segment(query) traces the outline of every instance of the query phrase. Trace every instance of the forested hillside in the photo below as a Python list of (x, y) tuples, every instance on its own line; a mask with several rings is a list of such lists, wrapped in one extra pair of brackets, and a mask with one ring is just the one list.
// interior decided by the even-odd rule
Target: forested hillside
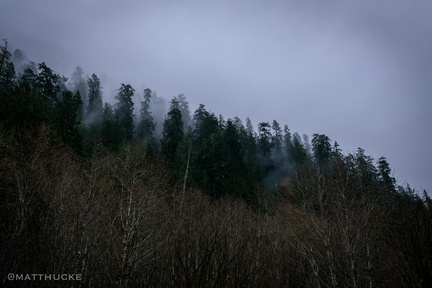
[[(302, 135), (273, 120), (253, 126), (252, 119), (226, 119), (209, 111), (203, 103), (192, 112), (185, 95), (180, 94), (170, 100), (167, 112), (161, 115), (161, 98), (149, 88), (138, 92), (129, 84), (120, 84), (113, 104), (104, 101), (100, 77), (95, 74), (88, 76), (78, 66), (69, 79), (56, 73), (44, 63), (26, 61), (21, 50), (9, 51), (5, 41), (0, 54), (0, 268), (3, 284), (34, 287), (56, 286), (105, 287), (432, 287), (432, 203), (426, 192), (419, 194), (408, 186), (401, 186), (394, 177), (385, 157), (374, 159), (359, 147), (354, 153), (344, 154), (336, 142), (325, 134)], [(53, 281), (9, 282), (5, 276), (10, 273), (77, 273), (83, 275), (83, 281)]]

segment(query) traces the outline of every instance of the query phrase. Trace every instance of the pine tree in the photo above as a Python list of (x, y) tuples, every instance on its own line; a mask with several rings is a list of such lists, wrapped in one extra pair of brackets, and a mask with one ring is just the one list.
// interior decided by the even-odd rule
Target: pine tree
[(0, 110), (0, 121), (5, 121), (10, 119), (14, 110), (16, 111), (17, 107), (12, 103), (14, 99), (15, 79), (15, 70), (14, 65), (11, 61), (11, 54), (7, 47), (7, 41), (4, 39), (5, 45), (0, 47), (0, 103), (2, 103)]
[(306, 163), (308, 159), (308, 155), (301, 141), (300, 137), (296, 131), (293, 135), (292, 146), (290, 150), (290, 157), (293, 163), (297, 166), (299, 166)]
[(73, 148), (75, 151), (80, 153), (82, 149), (82, 138), (79, 132), (78, 127), (80, 123), (80, 118), (81, 118), (79, 114), (81, 110), (82, 102), (79, 91), (74, 94), (70, 91), (65, 90), (62, 94), (62, 100), (58, 101), (54, 109), (55, 111), (55, 120), (54, 125), (56, 129), (58, 134), (64, 142), (66, 144)]
[(288, 160), (289, 161), (290, 159), (289, 155), (291, 154), (292, 144), (291, 134), (290, 130), (287, 125), (284, 125), (283, 134), (283, 149), (285, 156)]
[(78, 92), (79, 91), (83, 103), (82, 108), (84, 112), (87, 109), (88, 105), (88, 87), (86, 81), (84, 77), (84, 72), (83, 70), (80, 66), (76, 66), (76, 67), (69, 80), (68, 85), (68, 89), (74, 93)]
[(151, 99), (152, 97), (152, 90), (148, 88), (144, 90), (144, 101), (141, 102), (140, 116), (140, 120), (137, 127), (137, 137), (143, 141), (148, 142), (154, 142), (154, 137), (155, 125), (150, 108)]
[(119, 122), (121, 126), (125, 132), (126, 140), (130, 141), (133, 139), (134, 129), (134, 117), (133, 110), (134, 110), (132, 98), (134, 94), (135, 90), (132, 86), (128, 84), (126, 85), (122, 83), (120, 88), (118, 89), (118, 93), (116, 97), (117, 101), (118, 101), (115, 107), (115, 113), (118, 118)]
[(357, 178), (359, 181), (358, 185), (359, 189), (362, 193), (368, 194), (372, 193), (377, 190), (378, 176), (378, 172), (374, 164), (374, 160), (371, 156), (365, 155), (364, 149), (358, 148), (355, 155), (355, 166), (357, 174)]
[(272, 136), (273, 156), (275, 162), (280, 164), (282, 160), (282, 150), (283, 136), (281, 128), (279, 124), (276, 120), (273, 120), (272, 125), (273, 134)]
[(124, 141), (126, 137), (126, 133), (125, 129), (121, 125), (117, 115), (114, 111), (113, 107), (109, 103), (105, 103), (102, 116), (101, 123), (101, 128), (102, 142), (104, 146), (114, 151), (118, 151)]
[(329, 137), (323, 134), (313, 134), (312, 143), (312, 149), (315, 160), (320, 171), (323, 172), (328, 169), (331, 155), (332, 149)]
[(42, 101), (50, 107), (54, 106), (57, 100), (57, 94), (60, 90), (58, 83), (60, 79), (59, 75), (55, 74), (52, 69), (51, 69), (43, 62), (38, 64), (38, 73), (36, 77), (36, 85), (38, 90), (42, 97)]
[(88, 96), (87, 115), (86, 119), (88, 119), (88, 123), (91, 123), (99, 121), (102, 115), (103, 107), (102, 98), (102, 94), (100, 80), (96, 74), (92, 74), (90, 78), (89, 77), (87, 81), (88, 89)]
[(221, 178), (224, 173), (221, 168), (223, 164), (224, 151), (223, 142), (223, 137), (218, 119), (214, 114), (207, 112), (202, 104), (194, 113), (194, 119), (196, 122), (196, 127), (193, 132), (194, 138), (193, 173), (193, 178), (201, 189), (214, 197), (220, 196), (221, 190)]
[(396, 191), (396, 182), (395, 178), (391, 176), (391, 169), (389, 163), (388, 163), (386, 158), (382, 156), (378, 160), (378, 164), (379, 178), (381, 182), (381, 183), (387, 190), (388, 191), (392, 192)]
[(258, 155), (261, 168), (262, 169), (261, 176), (264, 177), (268, 174), (273, 167), (273, 161), (271, 158), (271, 153), (274, 146), (272, 140), (272, 135), (270, 131), (271, 125), (267, 122), (262, 122), (258, 124)]
[(184, 134), (183, 131), (183, 123), (180, 110), (176, 108), (172, 108), (168, 113), (164, 122), (163, 127), (163, 137), (161, 141), (161, 152), (164, 157), (175, 167), (175, 163), (177, 150), (182, 140)]
[(181, 111), (183, 123), (184, 123), (184, 133), (187, 133), (192, 128), (191, 125), (192, 124), (191, 117), (189, 109), (189, 104), (187, 100), (186, 99), (185, 95), (181, 93), (177, 97), (178, 105), (178, 109)]

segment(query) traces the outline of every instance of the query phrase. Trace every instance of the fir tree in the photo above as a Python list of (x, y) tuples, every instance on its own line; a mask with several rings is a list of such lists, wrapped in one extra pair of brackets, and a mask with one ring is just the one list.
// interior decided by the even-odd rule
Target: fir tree
[(119, 123), (125, 132), (126, 140), (130, 141), (133, 139), (134, 129), (134, 116), (133, 112), (134, 108), (134, 104), (132, 100), (135, 91), (130, 84), (126, 85), (122, 83), (120, 89), (119, 87), (118, 93), (116, 97), (117, 101), (118, 101), (115, 107), (115, 113), (118, 118)]

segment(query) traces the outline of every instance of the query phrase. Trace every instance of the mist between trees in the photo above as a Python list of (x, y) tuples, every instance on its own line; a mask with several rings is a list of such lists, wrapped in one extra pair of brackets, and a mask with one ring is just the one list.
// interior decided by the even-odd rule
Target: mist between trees
[[(249, 119), (226, 119), (209, 112), (202, 103), (192, 114), (184, 94), (173, 97), (168, 103), (149, 88), (137, 92), (130, 84), (120, 84), (114, 103), (104, 103), (100, 78), (94, 74), (87, 76), (78, 66), (69, 79), (54, 72), (44, 63), (37, 64), (27, 61), (20, 50), (8, 51), (6, 41), (0, 56), (0, 185), (1, 276), (10, 273), (78, 273), (83, 275), (84, 281), (67, 285), (122, 287), (432, 287), (432, 202), (426, 193), (420, 195), (407, 186), (398, 185), (384, 156), (376, 161), (361, 148), (346, 156), (327, 135), (314, 134), (310, 142), (308, 135), (291, 134), (290, 128), (275, 121), (258, 123), (256, 130)], [(47, 283), (33, 282), (27, 286), (46, 286)], [(49, 286), (65, 286), (54, 282)]]

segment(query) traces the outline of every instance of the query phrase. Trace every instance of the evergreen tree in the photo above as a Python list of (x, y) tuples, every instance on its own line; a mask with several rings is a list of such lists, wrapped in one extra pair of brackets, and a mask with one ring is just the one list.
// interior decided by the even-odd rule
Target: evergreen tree
[(307, 134), (303, 134), (302, 137), (302, 141), (303, 139), (302, 143), (305, 149), (307, 154), (309, 155), (307, 156), (312, 156), (312, 151), (311, 144), (309, 140), (309, 136)]
[(255, 132), (250, 118), (248, 116), (246, 119), (246, 132), (247, 132), (249, 136), (255, 137)]
[(4, 46), (0, 46), (0, 77), (4, 77), (3, 76), (7, 70), (7, 67), (10, 62), (11, 62), (11, 58), (12, 54), (11, 53), (8, 49), (8, 43), (7, 41), (3, 39), (4, 43)]
[(287, 125), (284, 125), (283, 134), (283, 144), (284, 150), (286, 157), (289, 161), (290, 158), (289, 155), (291, 154), (292, 144), (291, 134), (290, 130)]
[(274, 146), (272, 142), (272, 135), (270, 131), (270, 124), (267, 122), (262, 122), (258, 124), (258, 144), (259, 150), (262, 155), (267, 158), (269, 158), (271, 151)]
[(388, 163), (386, 158), (382, 156), (378, 160), (378, 164), (379, 178), (381, 183), (387, 190), (388, 191), (392, 192), (396, 191), (396, 182), (395, 178), (391, 176), (391, 169), (389, 163)]
[(15, 67), (18, 74), (24, 70), (24, 65), (27, 60), (26, 61), (26, 57), (23, 51), (19, 49), (15, 49), (12, 55), (11, 61), (13, 62)]
[(60, 79), (59, 75), (55, 74), (44, 62), (38, 64), (38, 73), (36, 77), (36, 85), (38, 90), (42, 97), (42, 101), (50, 107), (54, 106), (57, 100), (57, 94), (60, 90), (58, 83)]
[(253, 183), (249, 176), (250, 174), (244, 161), (244, 153), (242, 147), (239, 128), (236, 128), (235, 123), (230, 119), (228, 119), (223, 135), (225, 151), (220, 157), (224, 158), (221, 165), (220, 170), (222, 170), (221, 180), (222, 180), (221, 194), (232, 194), (238, 197), (246, 198), (253, 188), (249, 185)]
[(148, 88), (144, 90), (144, 101), (141, 102), (140, 116), (140, 120), (137, 127), (137, 137), (143, 141), (150, 142), (154, 142), (154, 136), (153, 136), (155, 129), (155, 125), (150, 108), (151, 99), (152, 97), (152, 90)]
[[(77, 66), (72, 74), (68, 84), (68, 89), (74, 93), (78, 91), (80, 93), (83, 104), (83, 108), (81, 109), (85, 110), (88, 106), (88, 89), (86, 81), (84, 77), (84, 73), (83, 69), (79, 66)], [(102, 102), (101, 104), (101, 111), (102, 109)]]
[(81, 118), (79, 114), (81, 110), (82, 102), (79, 91), (74, 94), (70, 91), (65, 90), (62, 94), (62, 100), (58, 101), (54, 109), (55, 113), (55, 120), (54, 125), (56, 129), (58, 134), (64, 142), (66, 144), (71, 147), (77, 152), (81, 152), (82, 148), (82, 138), (79, 132), (78, 127)]
[(92, 74), (90, 78), (89, 77), (87, 81), (88, 89), (88, 95), (87, 116), (88, 122), (91, 123), (99, 121), (103, 111), (102, 94), (100, 80), (96, 74)]
[(199, 107), (195, 110), (193, 118), (195, 125), (195, 129), (196, 133), (199, 133), (205, 119), (209, 114), (206, 110), (205, 107), (205, 105), (201, 104), (199, 104)]
[(276, 120), (273, 120), (272, 125), (273, 134), (272, 137), (273, 155), (273, 157), (276, 163), (280, 163), (282, 160), (282, 149), (283, 137), (282, 130), (279, 124)]
[(329, 165), (332, 149), (329, 137), (323, 134), (313, 134), (312, 143), (312, 149), (314, 158), (320, 171), (323, 172), (329, 167)]
[(113, 107), (109, 103), (105, 103), (102, 116), (101, 127), (102, 142), (104, 146), (114, 151), (118, 151), (123, 142), (126, 137), (126, 133), (125, 129), (121, 125), (117, 115), (114, 111)]
[(192, 124), (191, 117), (189, 109), (189, 104), (184, 94), (180, 94), (177, 96), (178, 108), (181, 111), (183, 123), (184, 123), (184, 133), (187, 133), (192, 128), (191, 125)]
[(161, 141), (161, 152), (164, 157), (171, 163), (172, 167), (175, 167), (177, 163), (175, 163), (177, 150), (182, 140), (184, 134), (183, 131), (183, 123), (182, 119), (181, 112), (178, 108), (172, 108), (168, 113), (164, 122), (163, 127), (163, 137)]
[(17, 107), (13, 106), (15, 83), (15, 72), (14, 65), (11, 61), (11, 54), (7, 47), (7, 41), (4, 39), (5, 45), (0, 47), (0, 101), (2, 104), (0, 108), (0, 121), (7, 121), (10, 117), (13, 112)]
[(296, 131), (293, 135), (292, 146), (290, 150), (290, 157), (295, 165), (299, 166), (306, 163), (308, 159), (308, 155), (301, 141), (300, 137)]
[(237, 116), (232, 119), (233, 124), (237, 130), (238, 131), (245, 130), (245, 129), (243, 125), (242, 120), (238, 117)]
[(134, 104), (132, 100), (135, 91), (130, 84), (126, 85), (122, 83), (120, 88), (118, 89), (118, 93), (116, 97), (117, 101), (118, 101), (115, 107), (115, 113), (121, 126), (125, 132), (126, 140), (130, 141), (133, 139), (134, 129), (134, 116), (133, 111), (134, 107), (133, 106)]
[(4, 47), (0, 47), (0, 91), (1, 95), (11, 97), (11, 92), (12, 94), (15, 84), (15, 68), (13, 63), (11, 60), (11, 54), (7, 48), (7, 41)]
[(251, 172), (253, 176), (253, 178), (258, 180), (259, 176), (259, 163), (257, 149), (256, 133), (255, 132), (251, 121), (249, 117), (247, 117), (246, 120), (246, 130), (245, 128), (246, 138), (244, 143), (245, 149), (244, 147), (245, 153), (245, 162)]
[(374, 164), (374, 160), (371, 156), (365, 155), (364, 149), (358, 148), (355, 155), (355, 164), (357, 175), (358, 180), (359, 178), (359, 183), (356, 185), (361, 189), (359, 189), (362, 193), (367, 194), (373, 193), (377, 190), (378, 176), (378, 172)]
[(223, 157), (224, 152), (223, 137), (221, 128), (217, 117), (212, 113), (205, 110), (204, 105), (202, 105), (194, 112), (194, 119), (196, 122), (196, 127), (193, 132), (194, 138), (193, 173), (194, 179), (201, 189), (214, 197), (220, 196), (222, 192), (222, 186), (221, 181), (225, 172), (221, 168), (225, 165)]
[(262, 122), (258, 124), (258, 153), (259, 153), (258, 157), (262, 171), (261, 173), (263, 177), (267, 175), (273, 167), (273, 162), (271, 158), (271, 153), (274, 146), (272, 140), (272, 135), (270, 131), (271, 127), (268, 122)]
[(13, 101), (9, 102), (10, 107), (9, 108), (8, 116), (10, 120), (10, 126), (14, 126), (34, 128), (44, 123), (48, 123), (50, 114), (50, 109), (42, 100), (42, 96), (38, 93), (35, 85), (36, 79), (36, 75), (31, 69), (27, 68), (19, 80), (18, 80), (16, 88), (13, 94)]

